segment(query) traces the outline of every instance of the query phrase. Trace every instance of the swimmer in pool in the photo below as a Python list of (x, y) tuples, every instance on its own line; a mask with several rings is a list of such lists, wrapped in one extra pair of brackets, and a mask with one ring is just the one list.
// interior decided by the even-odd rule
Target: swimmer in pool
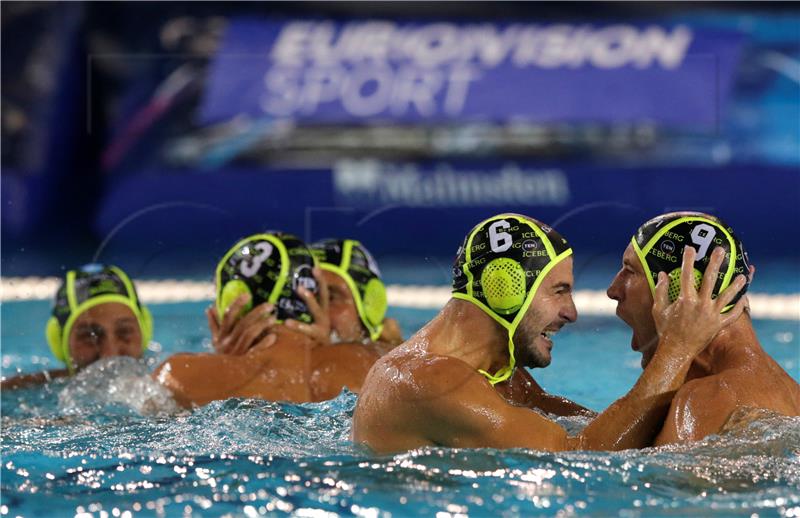
[[(616, 450), (650, 445), (664, 418), (674, 394), (683, 381), (692, 360), (724, 326), (740, 316), (744, 303), (742, 298), (726, 316), (720, 313), (744, 285), (744, 276), (737, 276), (729, 288), (712, 301), (707, 281), (698, 293), (691, 279), (691, 263), (680, 276), (682, 296), (670, 305), (667, 292), (667, 274), (660, 274), (652, 311), (660, 339), (658, 350), (631, 391), (592, 421), (577, 437), (568, 437), (564, 429), (536, 412), (509, 403), (494, 387), (512, 376), (517, 365), (532, 366), (549, 358), (553, 345), (552, 336), (577, 317), (572, 298), (572, 253), (565, 240), (554, 230), (524, 215), (502, 214), (481, 222), (470, 232), (458, 252), (454, 270), (453, 297), (433, 320), (408, 340), (378, 360), (368, 374), (358, 398), (353, 421), (353, 439), (382, 454), (431, 445), (458, 447), (524, 447), (545, 450), (589, 449)], [(720, 261), (719, 257), (710, 261), (707, 271), (716, 276)]]
[[(275, 232), (254, 235), (239, 241), (223, 257), (216, 270), (217, 299), (215, 315), (225, 315), (224, 321), (211, 327), (216, 342), (235, 331), (249, 346), (246, 350), (231, 354), (207, 353), (179, 353), (169, 358), (152, 373), (155, 379), (171, 390), (176, 401), (183, 406), (190, 407), (233, 397), (257, 398), (276, 401), (305, 402), (314, 400), (310, 385), (312, 360), (311, 350), (318, 345), (312, 337), (279, 323), (292, 319), (309, 324), (313, 323), (312, 308), (298, 295), (302, 288), (311, 293), (310, 301), (320, 290), (314, 274), (315, 259), (304, 243), (293, 235)], [(232, 326), (240, 318), (243, 325)], [(315, 305), (315, 311), (319, 313), (322, 309)]]
[(57, 359), (66, 364), (66, 368), (12, 377), (2, 381), (2, 390), (41, 384), (55, 378), (68, 376), (99, 359), (114, 356), (128, 356), (139, 359), (148, 346), (152, 333), (152, 319), (147, 308), (140, 303), (134, 285), (126, 274), (118, 267), (98, 264), (91, 264), (67, 272), (56, 294), (51, 317), (46, 326), (46, 338), (52, 352)]
[(320, 266), (322, 281), (327, 286), (330, 329), (328, 346), (314, 350), (314, 370), (312, 382), (319, 399), (328, 399), (337, 396), (345, 386), (356, 393), (360, 390), (367, 373), (378, 358), (403, 341), (397, 321), (385, 317), (387, 308), (386, 292), (377, 263), (369, 252), (360, 242), (350, 239), (328, 239), (313, 244), (311, 248)]
[[(717, 334), (708, 346), (694, 359), (682, 384), (671, 404), (665, 423), (655, 439), (655, 445), (695, 441), (720, 432), (728, 419), (740, 407), (751, 407), (769, 410), (789, 416), (800, 416), (800, 387), (762, 348), (754, 331), (749, 311), (745, 310), (733, 323)], [(677, 280), (676, 264), (683, 259), (682, 246), (687, 243), (697, 285), (716, 253), (722, 260), (720, 275), (713, 290), (714, 294), (727, 287), (738, 273), (750, 274), (750, 278), (736, 298), (743, 296), (752, 280), (754, 269), (750, 266), (747, 253), (730, 228), (717, 217), (692, 211), (665, 214), (652, 219), (641, 226), (624, 252), (622, 266), (607, 291), (608, 296), (618, 302), (616, 313), (633, 331), (631, 347), (642, 354), (642, 366), (646, 368), (657, 353), (659, 341), (652, 315), (656, 278), (663, 272)], [(678, 290), (677, 281), (672, 282), (669, 292), (672, 299)]]
[[(344, 387), (357, 393), (367, 373), (377, 358), (403, 340), (396, 320), (385, 317), (387, 307), (385, 289), (376, 263), (366, 248), (358, 240), (322, 240), (310, 247), (319, 265), (314, 276), (319, 280), (321, 300), (319, 304), (312, 293), (300, 286), (297, 293), (310, 309), (313, 323), (290, 319), (284, 322), (285, 326), (308, 335), (320, 346), (313, 350), (311, 382), (314, 401), (335, 398)], [(264, 335), (276, 323), (274, 318), (270, 320), (254, 318), (249, 315), (238, 320), (237, 313), (249, 303), (250, 297), (246, 294), (238, 296), (220, 322), (217, 308), (210, 308), (207, 313), (216, 351), (225, 354), (242, 354), (253, 345), (254, 338)], [(256, 309), (265, 312), (271, 311), (273, 306), (267, 302)]]

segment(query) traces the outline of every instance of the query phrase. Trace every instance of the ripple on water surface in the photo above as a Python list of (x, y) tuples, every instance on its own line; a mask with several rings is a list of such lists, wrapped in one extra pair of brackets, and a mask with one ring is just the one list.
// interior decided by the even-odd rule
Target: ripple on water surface
[[(760, 512), (800, 517), (800, 419), (763, 414), (756, 420), (743, 419), (729, 432), (694, 445), (612, 453), (584, 452), (550, 453), (522, 450), (467, 450), (428, 447), (392, 456), (375, 456), (348, 441), (355, 396), (347, 391), (326, 403), (297, 405), (238, 399), (212, 403), (191, 413), (178, 409), (162, 388), (148, 377), (149, 366), (123, 357), (98, 363), (74, 378), (42, 388), (7, 392), (2, 395), (2, 510), (9, 515), (72, 515), (78, 513), (202, 514), (207, 515), (268, 513), (323, 516), (327, 513), (365, 515), (521, 515), (749, 515)], [(578, 430), (586, 421), (576, 420), (562, 423)]]

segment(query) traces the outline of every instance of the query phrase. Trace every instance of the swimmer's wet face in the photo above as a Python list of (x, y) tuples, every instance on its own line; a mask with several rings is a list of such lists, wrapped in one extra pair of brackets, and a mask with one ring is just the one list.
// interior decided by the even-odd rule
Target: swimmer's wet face
[(72, 327), (69, 338), (70, 354), (74, 365), (79, 368), (84, 367), (102, 358), (117, 356), (128, 356), (139, 359), (142, 355), (142, 333), (137, 319), (132, 310), (124, 304), (113, 302), (107, 302), (91, 307), (77, 317)]
[(642, 368), (646, 366), (653, 357), (658, 341), (658, 336), (652, 314), (653, 298), (644, 269), (631, 244), (624, 251), (621, 270), (617, 273), (607, 291), (607, 296), (617, 302), (616, 315), (632, 328), (633, 333), (631, 341), (631, 347), (642, 354)]
[(359, 317), (358, 310), (352, 292), (344, 279), (337, 274), (323, 269), (322, 274), (328, 286), (329, 298), (329, 311), (331, 330), (341, 342), (359, 342), (367, 337), (367, 332)]
[(521, 321), (514, 335), (516, 349), (515, 354), (518, 365), (529, 367), (546, 367), (551, 363), (553, 345), (552, 336), (566, 324), (577, 320), (577, 311), (572, 297), (573, 281), (573, 259), (568, 257), (555, 266), (546, 276), (535, 295), (527, 312)]

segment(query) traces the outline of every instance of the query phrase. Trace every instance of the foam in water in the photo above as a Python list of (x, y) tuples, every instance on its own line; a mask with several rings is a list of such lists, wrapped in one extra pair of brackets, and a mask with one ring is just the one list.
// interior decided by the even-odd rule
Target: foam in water
[[(376, 456), (350, 442), (350, 425), (356, 397), (349, 391), (326, 403), (299, 405), (240, 399), (215, 402), (192, 412), (169, 413), (172, 409), (139, 362), (110, 361), (67, 382), (48, 396), (61, 404), (51, 406), (51, 415), (3, 417), (3, 502), (13, 513), (49, 515), (124, 510), (169, 515), (188, 512), (203, 515), (270, 513), (304, 515), (325, 513), (366, 515), (411, 514), (470, 514), (650, 515), (663, 513), (683, 515), (776, 512), (788, 516), (800, 509), (800, 419), (767, 414), (735, 419), (727, 432), (692, 445), (617, 452), (573, 452), (551, 453), (526, 450), (423, 448), (395, 455)], [(589, 421), (584, 418), (568, 418), (575, 434)], [(4, 406), (15, 403), (4, 393)]]
[(86, 413), (87, 409), (93, 407), (100, 408), (112, 406), (121, 407), (143, 415), (174, 414), (181, 410), (173, 399), (169, 390), (151, 378), (146, 364), (133, 358), (121, 356), (103, 359), (93, 363), (75, 375), (59, 393), (59, 406), (64, 414), (73, 415)]

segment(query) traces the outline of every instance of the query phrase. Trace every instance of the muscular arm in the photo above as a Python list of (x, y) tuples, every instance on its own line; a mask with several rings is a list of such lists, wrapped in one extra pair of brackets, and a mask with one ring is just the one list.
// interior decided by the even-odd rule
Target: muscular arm
[(665, 422), (654, 442), (655, 446), (678, 443), (684, 443), (700, 440), (708, 435), (719, 433), (737, 406), (737, 400), (733, 392), (728, 389), (724, 379), (720, 374), (691, 381), (681, 387), (672, 402)]
[[(699, 292), (695, 290), (692, 271), (696, 252), (689, 246), (684, 252), (680, 297), (671, 305), (667, 294), (668, 276), (661, 271), (654, 299), (653, 314), (660, 337), (656, 353), (632, 389), (600, 415), (575, 438), (568, 438), (565, 431), (553, 422), (526, 409), (508, 404), (473, 367), (457, 359), (441, 356), (426, 356), (414, 361), (420, 365), (412, 365), (407, 358), (399, 358), (394, 366), (389, 358), (370, 374), (392, 381), (384, 386), (398, 385), (396, 394), (383, 386), (376, 387), (374, 394), (361, 399), (355, 415), (354, 438), (382, 451), (390, 451), (409, 444), (428, 443), (460, 447), (525, 447), (544, 450), (587, 449), (598, 450), (617, 450), (649, 446), (660, 427), (674, 395), (684, 380), (694, 356), (705, 347), (719, 330), (741, 314), (745, 298), (740, 299), (727, 317), (720, 313), (744, 283), (740, 275), (718, 298), (712, 300), (711, 293), (723, 256), (720, 248), (714, 251)], [(390, 416), (370, 419), (359, 416), (379, 413), (382, 408), (391, 409), (391, 426), (386, 424)], [(379, 404), (381, 399), (387, 399), (391, 395), (391, 404)], [(357, 425), (362, 419), (369, 423), (364, 427)], [(381, 434), (382, 430), (390, 431), (392, 437)], [(397, 375), (410, 370), (410, 375)]]
[(696, 253), (693, 247), (685, 247), (683, 258), (680, 294), (674, 303), (670, 303), (667, 293), (667, 275), (661, 271), (654, 296), (653, 315), (660, 339), (655, 355), (630, 392), (613, 404), (588, 426), (576, 440), (574, 447), (586, 449), (616, 450), (649, 446), (661, 425), (674, 395), (684, 381), (693, 357), (707, 345), (718, 331), (735, 320), (742, 312), (746, 298), (741, 298), (727, 316), (720, 313), (744, 284), (745, 276), (739, 275), (730, 286), (714, 300), (711, 294), (724, 254), (720, 247), (713, 251), (699, 291), (695, 289), (692, 274)]
[(432, 444), (456, 447), (528, 448), (555, 451), (567, 449), (567, 435), (563, 428), (527, 408), (512, 405), (505, 401), (485, 379), (468, 365), (458, 360), (446, 357), (437, 357), (417, 370), (415, 378), (423, 382), (419, 384), (409, 385), (401, 410), (400, 420), (412, 429), (421, 431), (425, 441)]
[(0, 384), (0, 390), (9, 390), (41, 385), (49, 382), (53, 379), (65, 377), (69, 376), (69, 371), (66, 369), (60, 369), (27, 374), (22, 374), (8, 378), (4, 378)]
[(269, 362), (268, 345), (255, 347), (242, 356), (203, 353), (197, 354), (184, 353), (173, 355), (157, 368), (152, 375), (154, 379), (169, 389), (178, 403), (185, 407), (208, 404), (208, 402), (233, 396), (238, 389), (246, 385), (266, 368)]
[(547, 393), (535, 380), (525, 368), (517, 368), (510, 380), (506, 383), (496, 385), (495, 389), (502, 394), (505, 399), (514, 405), (538, 409), (550, 414), (561, 416), (584, 416), (595, 417), (597, 413), (566, 398)]
[(418, 372), (414, 379), (426, 381), (419, 386), (419, 394), (409, 414), (417, 412), (420, 417), (411, 421), (415, 427), (423, 426), (425, 438), (434, 444), (458, 447), (491, 447), (498, 448), (521, 447), (552, 451), (573, 449), (618, 450), (643, 447), (650, 444), (663, 420), (675, 392), (683, 381), (692, 359), (688, 354), (680, 357), (657, 353), (631, 391), (601, 414), (577, 437), (567, 437), (565, 430), (553, 422), (525, 408), (509, 404), (478, 374), (461, 361), (447, 358), (438, 359)]
[(667, 343), (662, 339), (655, 355), (632, 389), (603, 412), (575, 438), (572, 445), (572, 449), (615, 450), (646, 447), (650, 445), (663, 421), (673, 397), (683, 382), (693, 357), (688, 354), (670, 356), (664, 351), (671, 346), (681, 348)]

